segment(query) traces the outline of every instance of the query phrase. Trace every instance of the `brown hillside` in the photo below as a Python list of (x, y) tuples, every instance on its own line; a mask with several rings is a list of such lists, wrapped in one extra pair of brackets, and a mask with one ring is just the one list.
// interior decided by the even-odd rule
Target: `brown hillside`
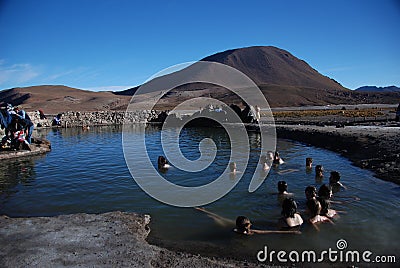
[(130, 100), (130, 96), (118, 96), (110, 92), (96, 92), (88, 91), (62, 86), (49, 86), (36, 86), (20, 88), (16, 88), (0, 91), (0, 104), (10, 103), (14, 105), (22, 105), (25, 110), (30, 111), (41, 109), (46, 113), (55, 113), (69, 111), (86, 111), (109, 110), (117, 109), (121, 106), (125, 107)]

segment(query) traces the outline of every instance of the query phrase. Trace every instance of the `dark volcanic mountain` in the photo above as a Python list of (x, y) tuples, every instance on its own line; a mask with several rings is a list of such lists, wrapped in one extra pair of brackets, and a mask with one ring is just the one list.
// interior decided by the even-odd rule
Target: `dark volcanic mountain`
[(312, 88), (346, 90), (339, 83), (319, 73), (304, 61), (297, 58), (287, 51), (275, 47), (267, 46), (258, 46), (245, 48), (229, 50), (206, 57), (202, 61), (207, 61), (216, 62), (228, 65), (239, 70), (248, 76), (258, 85), (269, 85), (290, 86)]
[[(267, 46), (252, 47), (229, 50), (206, 57), (202, 61), (216, 62), (228, 65), (241, 71), (253, 80), (259, 87), (267, 99), (271, 107), (296, 106), (338, 104), (379, 103), (397, 103), (400, 94), (385, 93), (381, 94), (368, 94), (347, 89), (334, 80), (319, 73), (304, 61), (299, 59), (286, 51), (275, 47)], [(172, 108), (176, 104), (188, 99), (196, 97), (209, 97), (216, 98), (227, 103), (241, 103), (240, 99), (229, 91), (219, 87), (199, 83), (179, 87), (171, 91), (159, 102), (159, 107), (165, 107)]]
[(400, 92), (400, 87), (392, 86), (383, 87), (369, 86), (364, 86), (356, 89), (356, 91), (365, 92)]

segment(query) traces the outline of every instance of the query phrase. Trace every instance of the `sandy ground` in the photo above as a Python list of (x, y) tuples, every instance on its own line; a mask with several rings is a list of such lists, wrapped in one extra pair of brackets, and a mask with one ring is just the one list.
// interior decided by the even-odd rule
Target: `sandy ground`
[(151, 216), (119, 212), (110, 212), (102, 214), (77, 214), (52, 217), (16, 218), (0, 217), (0, 243), (2, 247), (0, 254), (0, 267), (59, 267), (63, 266), (72, 267), (256, 267), (256, 264), (231, 260), (208, 258), (181, 252), (174, 252), (148, 244), (145, 240), (150, 231), (148, 224)]
[(338, 152), (352, 161), (357, 166), (368, 169), (374, 172), (378, 178), (400, 184), (400, 123), (392, 122), (366, 126), (364, 125), (339, 127), (331, 126), (292, 125), (276, 125), (278, 138), (286, 138), (304, 142), (308, 144), (324, 148)]

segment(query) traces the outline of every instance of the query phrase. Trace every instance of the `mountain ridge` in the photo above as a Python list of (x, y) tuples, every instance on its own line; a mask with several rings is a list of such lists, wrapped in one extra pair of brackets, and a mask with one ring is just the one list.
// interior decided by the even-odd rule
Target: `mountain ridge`
[[(338, 104), (383, 103), (397, 103), (400, 98), (400, 92), (368, 92), (349, 90), (333, 79), (321, 74), (306, 62), (296, 57), (286, 50), (271, 46), (255, 46), (250, 47), (226, 50), (203, 58), (202, 61), (206, 61), (222, 63), (241, 71), (256, 83), (266, 98), (271, 107), (281, 107)], [(81, 90), (64, 86), (45, 85), (22, 88), (16, 88), (0, 91), (0, 105), (9, 102), (15, 105), (23, 105), (25, 109), (30, 110), (42, 109), (53, 112), (72, 111), (125, 110), (139, 86), (117, 92), (96, 92)], [(178, 104), (186, 100), (199, 97), (209, 97), (218, 99), (228, 104), (241, 104), (241, 99), (226, 88), (209, 84), (199, 83), (193, 83), (175, 88), (164, 94), (163, 90), (140, 95), (135, 101), (142, 103), (143, 109), (148, 109), (147, 103), (157, 96), (163, 96), (154, 108), (165, 110), (174, 108)], [(154, 79), (162, 82), (162, 78), (169, 78), (167, 76)], [(179, 74), (185, 74), (185, 69), (183, 69)], [(205, 70), (212, 74), (212, 70)]]

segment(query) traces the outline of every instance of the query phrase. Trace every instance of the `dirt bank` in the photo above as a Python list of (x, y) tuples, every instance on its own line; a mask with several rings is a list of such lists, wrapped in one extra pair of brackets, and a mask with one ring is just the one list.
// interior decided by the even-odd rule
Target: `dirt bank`
[(0, 254), (0, 267), (58, 267), (62, 266), (73, 267), (200, 267), (253, 267), (257, 264), (235, 261), (231, 260), (207, 258), (185, 253), (174, 252), (148, 244), (145, 240), (150, 231), (148, 224), (151, 216), (119, 212), (110, 212), (98, 215), (90, 214), (77, 214), (52, 217), (16, 218), (0, 217), (0, 243), (2, 247)]
[(311, 145), (320, 147), (335, 151), (350, 159), (356, 166), (368, 169), (374, 172), (378, 178), (400, 184), (400, 123), (384, 123), (373, 126), (366, 126), (362, 125), (341, 127), (329, 126), (293, 125), (276, 125), (277, 137), (300, 141)]

